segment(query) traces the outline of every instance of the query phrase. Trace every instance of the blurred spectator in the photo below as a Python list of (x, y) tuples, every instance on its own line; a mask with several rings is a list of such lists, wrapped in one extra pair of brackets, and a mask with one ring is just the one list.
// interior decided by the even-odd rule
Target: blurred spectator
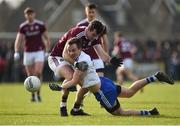
[[(142, 63), (157, 62), (155, 63), (162, 62), (165, 67), (165, 72), (171, 75), (174, 79), (179, 80), (180, 80), (180, 39), (172, 39), (160, 41), (152, 40), (153, 42), (148, 42), (151, 41), (150, 39), (138, 38), (133, 39), (135, 40), (131, 40), (136, 47), (137, 49), (133, 57), (134, 60), (138, 63)], [(13, 60), (13, 49), (14, 45), (13, 40), (2, 40), (1, 38), (0, 43), (0, 81), (10, 81), (8, 82), (17, 81), (24, 81), (25, 77), (26, 77), (25, 70), (23, 66), (22, 59), (23, 58), (20, 59), (20, 64), (16, 64)], [(43, 74), (44, 80), (47, 81), (51, 81), (53, 74), (50, 70), (46, 62), (45, 64)], [(108, 67), (106, 71), (106, 75), (111, 76), (111, 72), (108, 71), (114, 71), (114, 68), (110, 68), (113, 66), (108, 66)], [(16, 73), (12, 72), (14, 71), (18, 71)], [(20, 53), (22, 58), (22, 56), (22, 51), (21, 53)], [(110, 77), (114, 79), (116, 78), (114, 77)], [(151, 54), (153, 53), (154, 55)]]
[(145, 60), (144, 61), (145, 57), (145, 40), (142, 38), (138, 38), (134, 40), (134, 46), (135, 44), (137, 49), (134, 55), (134, 57), (135, 61), (140, 62), (144, 62)]
[(6, 62), (6, 61), (0, 54), (0, 81), (2, 81), (4, 73)]
[(161, 55), (162, 61), (164, 62), (165, 68), (165, 72), (168, 74), (170, 74), (170, 64), (171, 50), (171, 42), (168, 40), (166, 40), (162, 42)]
[(156, 41), (152, 39), (148, 39), (146, 43), (146, 50), (145, 48), (146, 52), (146, 56), (145, 56), (147, 61), (150, 62), (152, 62), (158, 59), (160, 57), (156, 57), (159, 55), (157, 55), (157, 51), (156, 48), (157, 50)]

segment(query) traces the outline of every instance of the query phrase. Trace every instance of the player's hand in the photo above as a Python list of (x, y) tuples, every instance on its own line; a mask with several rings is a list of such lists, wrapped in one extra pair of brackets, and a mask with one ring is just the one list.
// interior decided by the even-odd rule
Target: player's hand
[(62, 87), (57, 84), (51, 83), (50, 85), (49, 83), (49, 88), (54, 91), (61, 91), (62, 89)]
[[(52, 84), (49, 84), (49, 88), (53, 91), (60, 91), (64, 89), (59, 85), (54, 83), (50, 83)], [(67, 90), (72, 92), (77, 91), (76, 86), (72, 86), (67, 89)]]
[(116, 67), (118, 67), (122, 65), (123, 63), (123, 62), (122, 58), (113, 57), (110, 59), (110, 63)]
[(86, 62), (82, 61), (80, 62), (76, 62), (74, 63), (74, 67), (82, 71), (86, 71), (88, 68), (88, 64)]
[(20, 59), (20, 55), (19, 52), (15, 52), (14, 55), (14, 60), (16, 61)]

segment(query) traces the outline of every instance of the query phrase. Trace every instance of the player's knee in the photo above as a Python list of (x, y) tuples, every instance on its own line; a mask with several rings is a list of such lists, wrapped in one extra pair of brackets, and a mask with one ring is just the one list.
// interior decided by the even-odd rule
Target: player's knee
[(134, 94), (132, 90), (130, 88), (127, 92), (127, 93), (126, 97), (129, 98), (131, 98)]
[(117, 116), (121, 115), (125, 115), (124, 110), (120, 108), (118, 109), (110, 114), (113, 114), (111, 115)]
[(40, 77), (42, 73), (41, 71), (36, 71), (37, 76)]

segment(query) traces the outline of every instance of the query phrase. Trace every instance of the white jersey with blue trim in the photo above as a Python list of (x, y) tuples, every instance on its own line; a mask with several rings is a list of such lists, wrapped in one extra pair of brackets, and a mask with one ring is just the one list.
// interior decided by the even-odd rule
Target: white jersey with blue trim
[(76, 61), (78, 62), (82, 62), (83, 61), (87, 63), (88, 65), (88, 67), (87, 72), (86, 70), (83, 76), (83, 82), (82, 80), (83, 84), (82, 87), (85, 88), (86, 88), (90, 87), (99, 83), (100, 85), (100, 80), (98, 74), (97, 74), (93, 63), (89, 55), (88, 55), (82, 51), (81, 52), (81, 53), (79, 57), (78, 57)]

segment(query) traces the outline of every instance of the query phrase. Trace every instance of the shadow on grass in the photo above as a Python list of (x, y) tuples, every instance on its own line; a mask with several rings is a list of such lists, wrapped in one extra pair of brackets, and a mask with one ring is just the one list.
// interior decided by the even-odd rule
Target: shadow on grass
[[(52, 113), (40, 113), (42, 114), (36, 113), (0, 113), (0, 115), (17, 116), (16, 115), (22, 116), (27, 115), (32, 115), (36, 116), (43, 115), (54, 115), (58, 116), (58, 114)], [(180, 116), (176, 116), (162, 115), (159, 115), (155, 116), (112, 116), (115, 117), (125, 117), (123, 118), (132, 117), (137, 117), (140, 118), (138, 117), (149, 118), (163, 118), (176, 119), (180, 119)], [(95, 114), (94, 117), (96, 116)], [(81, 117), (83, 116), (78, 116)], [(85, 117), (84, 115), (83, 117)]]
[(133, 118), (131, 117), (136, 118), (148, 118), (146, 119), (150, 118), (159, 119), (157, 118), (162, 119), (180, 119), (180, 116), (176, 116), (164, 115), (153, 115), (151, 116), (115, 116), (117, 117), (126, 118), (130, 117), (128, 118)]

